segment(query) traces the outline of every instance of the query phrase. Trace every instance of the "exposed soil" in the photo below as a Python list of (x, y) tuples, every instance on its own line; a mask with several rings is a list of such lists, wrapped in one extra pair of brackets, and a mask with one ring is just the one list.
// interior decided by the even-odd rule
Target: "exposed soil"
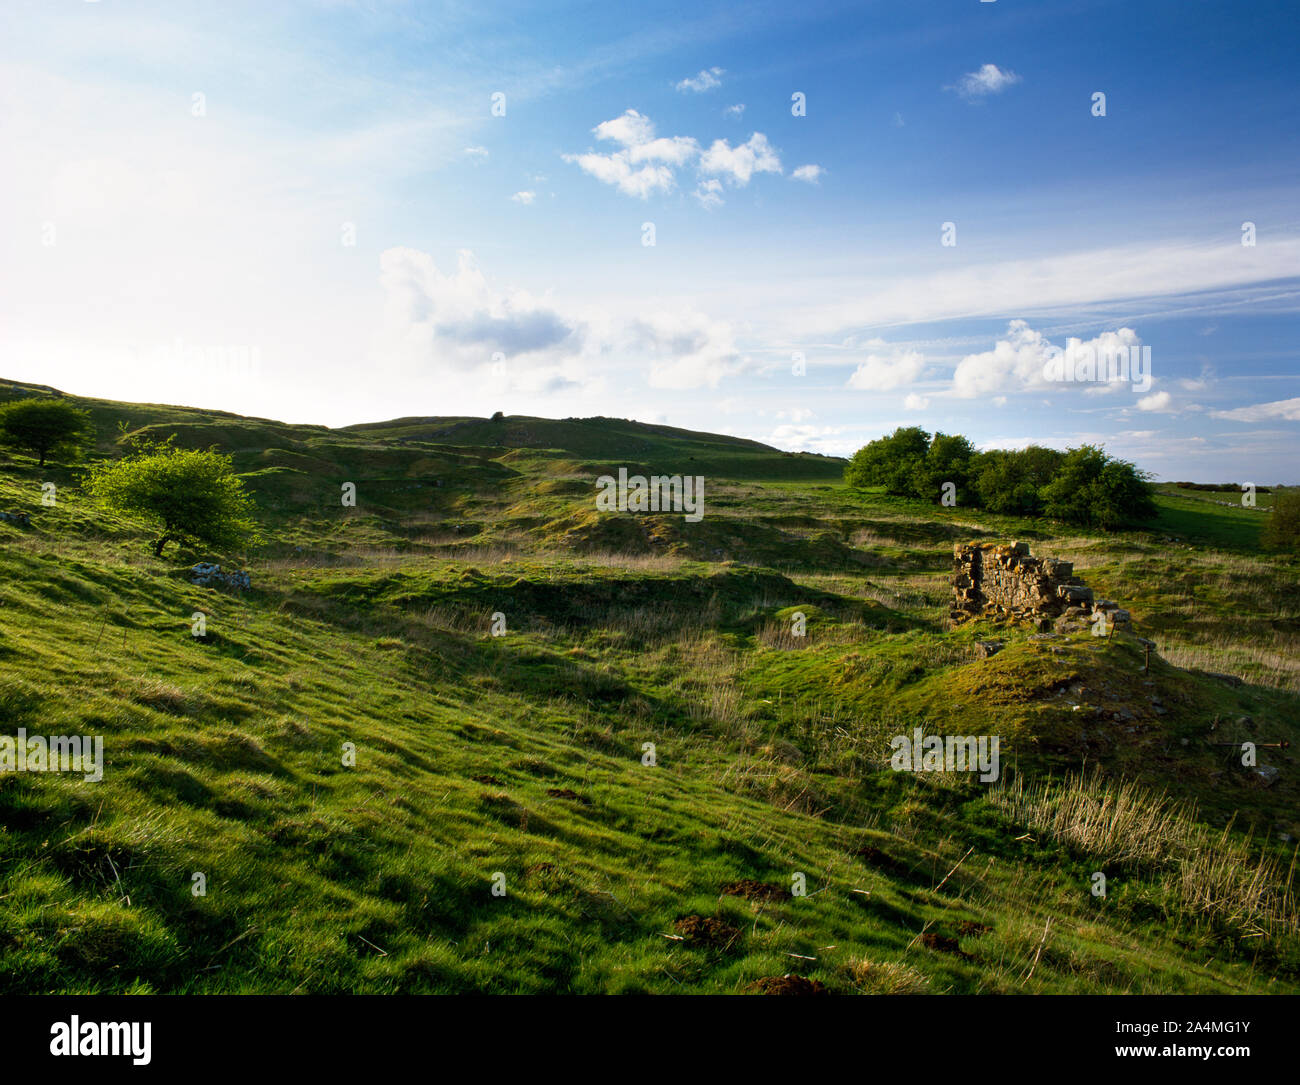
[(965, 957), (969, 956), (960, 949), (958, 941), (950, 937), (932, 932), (926, 932), (920, 939), (922, 945), (935, 951)]
[(722, 886), (721, 892), (726, 895), (737, 896), (753, 901), (769, 902), (785, 899), (788, 895), (787, 889), (783, 886), (764, 883), (759, 882), (753, 879), (742, 879)]
[(772, 995), (829, 995), (829, 990), (820, 981), (793, 974), (763, 977), (747, 985), (744, 989), (749, 992)]
[(926, 876), (915, 871), (906, 863), (894, 857), (872, 845), (865, 845), (855, 851), (854, 855), (869, 865), (876, 868), (890, 873), (902, 879), (914, 882), (919, 880), (923, 880)]
[(554, 798), (577, 801), (585, 805), (590, 805), (590, 800), (567, 788), (547, 788), (547, 795)]
[(675, 921), (674, 930), (688, 945), (727, 948), (738, 941), (741, 933), (739, 929), (717, 918), (694, 915), (689, 915)]

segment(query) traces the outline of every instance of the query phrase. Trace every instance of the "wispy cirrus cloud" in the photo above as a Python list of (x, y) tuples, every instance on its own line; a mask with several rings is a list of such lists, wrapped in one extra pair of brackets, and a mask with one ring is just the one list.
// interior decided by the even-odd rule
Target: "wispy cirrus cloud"
[(1269, 421), (1300, 421), (1300, 397), (1252, 405), (1226, 410), (1208, 412), (1215, 418), (1240, 422), (1255, 423)]
[(1167, 242), (1106, 247), (1017, 260), (981, 260), (962, 267), (921, 274), (893, 274), (887, 277), (847, 276), (838, 284), (823, 282), (800, 306), (796, 323), (811, 333), (846, 336), (889, 326), (976, 317), (1026, 317), (1032, 314), (1052, 314), (1057, 317), (1093, 311), (1103, 302), (1110, 312), (1152, 316), (1167, 312), (1236, 310), (1256, 292), (1267, 297), (1276, 311), (1295, 312), (1300, 306), (1300, 297), (1294, 285), (1270, 285), (1276, 281), (1293, 280), (1300, 261), (1300, 238), (1285, 238), (1251, 251), (1231, 242), (1218, 244)]

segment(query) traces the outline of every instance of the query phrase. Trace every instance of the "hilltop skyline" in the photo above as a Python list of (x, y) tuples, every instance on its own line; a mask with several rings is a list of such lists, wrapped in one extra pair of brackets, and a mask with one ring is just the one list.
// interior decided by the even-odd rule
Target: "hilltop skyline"
[[(650, 5), (635, 17), (579, 3), (540, 13), (521, 6), (301, 4), (271, 11), (239, 4), (219, 12), (106, 2), (7, 10), (0, 56), (3, 137), (18, 165), (0, 180), (5, 235), (0, 341), (5, 375), (86, 396), (173, 403), (334, 427), (411, 415), (610, 416), (752, 438), (782, 448), (844, 455), (901, 424), (966, 434), (979, 446), (1099, 444), (1163, 478), (1300, 483), (1300, 374), (1295, 349), (1300, 273), (1293, 16), (1287, 4), (1259, 4), (1245, 17), (1227, 7), (1082, 1), (1041, 11), (1005, 0), (938, 3), (923, 16), (907, 5)], [(1150, 383), (1049, 384), (1043, 364), (1071, 343), (1150, 350)]]

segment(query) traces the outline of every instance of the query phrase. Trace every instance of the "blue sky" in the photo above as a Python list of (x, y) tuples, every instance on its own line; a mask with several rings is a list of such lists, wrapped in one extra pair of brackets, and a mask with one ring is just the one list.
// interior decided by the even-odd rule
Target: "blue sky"
[[(1165, 478), (1300, 483), (1300, 106), (1295, 5), (1083, 0), (640, 5), (431, 3), (161, 4), (84, 1), (6, 5), (0, 16), (0, 130), (11, 165), (0, 178), (0, 374), (106, 397), (176, 402), (334, 425), (415, 414), (611, 415), (739, 434), (778, 445), (844, 454), (902, 423), (967, 434), (979, 445), (1099, 443)], [(1053, 350), (1149, 350), (1150, 381), (1048, 382), (1042, 372)]]

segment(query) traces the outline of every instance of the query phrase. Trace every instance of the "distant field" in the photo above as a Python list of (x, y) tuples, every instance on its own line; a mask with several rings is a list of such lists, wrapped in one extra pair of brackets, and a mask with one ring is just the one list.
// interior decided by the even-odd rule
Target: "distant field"
[(1181, 490), (1169, 484), (1157, 486), (1157, 502), (1162, 515), (1151, 525), (1151, 530), (1231, 548), (1258, 550), (1260, 531), (1273, 503), (1273, 493), (1256, 493), (1254, 508), (1242, 505), (1242, 491), (1195, 491)]

